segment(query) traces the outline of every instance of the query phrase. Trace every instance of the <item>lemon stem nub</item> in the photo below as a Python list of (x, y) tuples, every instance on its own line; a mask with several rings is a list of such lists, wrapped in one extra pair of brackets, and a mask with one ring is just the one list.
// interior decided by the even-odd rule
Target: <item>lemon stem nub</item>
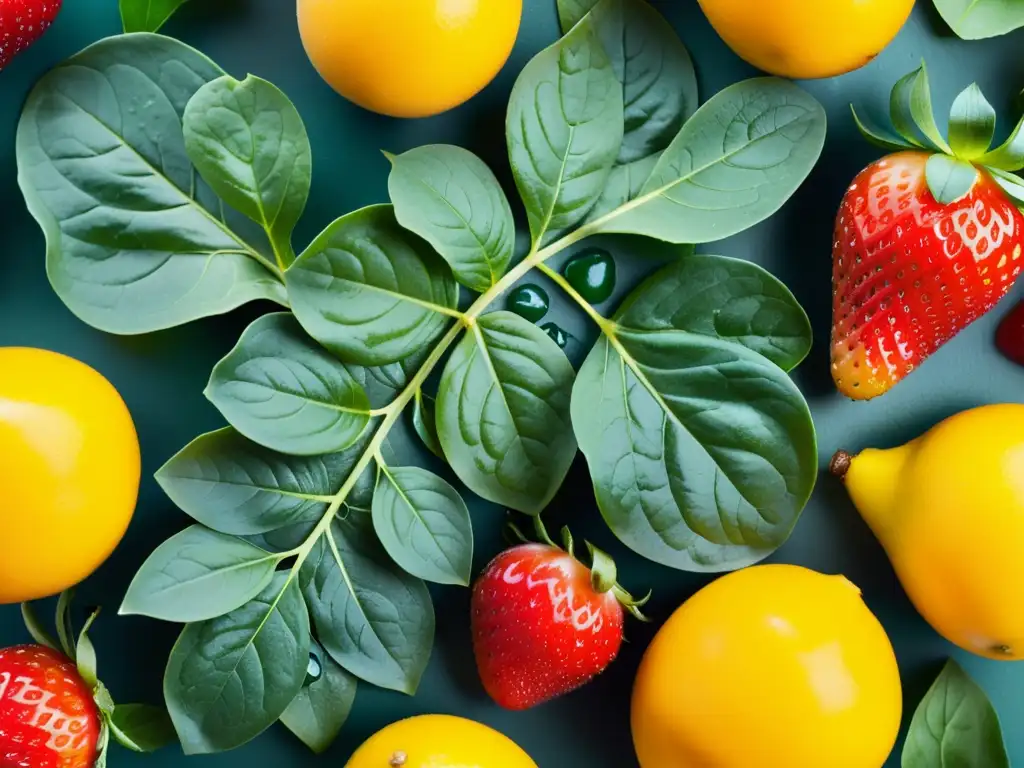
[(407, 763), (408, 758), (406, 752), (399, 750), (394, 753), (389, 762), (390, 768), (403, 768)]
[(829, 467), (829, 473), (844, 481), (852, 463), (853, 456), (844, 450), (840, 450), (835, 453), (830, 462)]

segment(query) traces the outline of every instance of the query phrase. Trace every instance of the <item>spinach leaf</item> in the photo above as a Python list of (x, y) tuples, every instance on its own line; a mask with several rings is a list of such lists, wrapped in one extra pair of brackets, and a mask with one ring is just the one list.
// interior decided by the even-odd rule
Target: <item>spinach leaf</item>
[(188, 155), (203, 178), (226, 203), (263, 227), (268, 235), (278, 267), (283, 270), (295, 260), (290, 236), (305, 207), (310, 188), (312, 166), (311, 149), (303, 122), (294, 106), (282, 92), (270, 83), (250, 75), (242, 83), (226, 75), (201, 87), (188, 103), (183, 118), (183, 132)]
[(778, 210), (806, 178), (819, 157), (824, 142), (826, 122), (824, 110), (813, 97), (790, 82), (774, 78), (758, 78), (740, 82), (716, 94), (690, 118), (660, 158), (634, 200), (592, 222), (593, 231), (640, 234), (675, 243), (699, 243), (719, 240), (753, 226)]
[(524, 69), (513, 87), (506, 120), (507, 143), (513, 174), (526, 208), (534, 249), (581, 222), (602, 194), (622, 142), (623, 126), (622, 89), (591, 22), (588, 18), (559, 41), (536, 56)]
[(473, 551), (473, 536), (469, 510), (458, 491), (441, 478), (426, 470), (415, 467), (387, 467), (381, 463), (372, 508), (372, 519), (377, 535), (390, 556), (408, 573), (428, 581), (468, 586), (471, 575)]
[(232, 425), (245, 436), (271, 449), (294, 455), (317, 455), (344, 450), (358, 440), (370, 423), (370, 402), (362, 388), (343, 365), (307, 336), (290, 313), (274, 313), (259, 318), (246, 329), (237, 345), (213, 370), (206, 395)]
[(120, 0), (120, 11), (125, 33), (142, 32), (157, 32), (161, 28), (186, 0)]
[(495, 176), (483, 161), (467, 150), (450, 145), (431, 145), (417, 148), (391, 159), (392, 169), (389, 179), (389, 191), (397, 220), (402, 226), (427, 240), (448, 263), (458, 281), (481, 294), (491, 287), (505, 272), (513, 253), (515, 242), (515, 227), (510, 205)]
[(186, 626), (171, 653), (164, 679), (164, 693), (169, 712), (186, 755), (213, 753), (233, 749), (253, 739), (278, 719), (298, 694), (305, 678), (311, 644), (309, 618), (297, 581), (282, 571), (259, 596), (239, 609), (213, 620)]
[(111, 714), (108, 723), (112, 734), (119, 743), (127, 748), (137, 752), (146, 753), (155, 751), (177, 740), (173, 725), (166, 710), (161, 707), (139, 704), (118, 704)]
[(433, 644), (435, 618), (430, 596), (423, 582), (407, 574), (392, 562), (376, 537), (369, 514), (351, 512), (346, 518), (337, 518), (302, 566), (301, 578), (303, 589), (320, 641), (334, 659), (349, 672), (372, 684), (410, 694), (415, 693), (430, 656)]
[(238, 538), (219, 533), (195, 524), (169, 539), (153, 552), (133, 579), (120, 609), (122, 615), (138, 614), (168, 621), (184, 623), (208, 620), (236, 609), (258, 596), (273, 579), (276, 567), (283, 557), (263, 550)]
[(480, 317), (456, 348), (443, 371), (436, 405), (438, 435), (445, 454), (460, 480), (476, 494), (488, 500), (528, 514), (539, 514), (561, 486), (576, 453), (576, 442), (571, 431), (569, 408), (574, 372), (565, 354), (544, 331), (509, 311), (496, 311)]
[(915, 711), (908, 732), (902, 755), (902, 768), (932, 768), (936, 766), (948, 766), (958, 768), (1008, 768), (1010, 764), (997, 714), (985, 693), (956, 662), (950, 659)]
[(174, 326), (202, 317), (223, 313), (255, 299), (286, 300), (272, 264), (225, 226), (214, 207), (200, 203), (198, 179), (185, 150), (181, 121), (187, 102), (202, 86), (224, 74), (217, 66), (192, 48), (169, 38), (144, 34), (102, 40), (43, 76), (28, 98), (17, 132), (19, 181), (30, 211), (44, 231), (47, 242), (47, 273), (55, 291), (75, 314), (94, 327), (114, 333), (137, 334)]
[(370, 366), (394, 363), (432, 344), (443, 333), (452, 316), (457, 316), (458, 288), (450, 269), (423, 240), (398, 226), (392, 207), (378, 204), (347, 215), (332, 223), (309, 247), (286, 273), (286, 282), (294, 313), (308, 334), (347, 362)]
[(1002, 35), (1024, 26), (1024, 4), (1017, 0), (935, 0), (935, 5), (942, 17), (955, 33), (962, 38), (970, 40), (987, 38)]
[(324, 649), (314, 640), (310, 651), (322, 668), (322, 674), (319, 679), (303, 687), (282, 715), (280, 721), (316, 754), (321, 754), (329, 748), (347, 719), (352, 708), (357, 688), (357, 680), (331, 659)]

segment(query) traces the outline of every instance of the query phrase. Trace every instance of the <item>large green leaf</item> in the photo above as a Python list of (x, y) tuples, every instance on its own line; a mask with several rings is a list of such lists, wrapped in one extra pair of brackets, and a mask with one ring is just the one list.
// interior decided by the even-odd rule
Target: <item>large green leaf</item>
[(141, 704), (121, 704), (115, 706), (108, 722), (113, 737), (121, 744), (127, 748), (137, 752), (153, 752), (177, 740), (172, 721), (164, 708)]
[(568, 413), (574, 372), (565, 354), (545, 332), (522, 318), (504, 310), (481, 316), (457, 346), (443, 371), (436, 406), (438, 435), (445, 454), (457, 475), (474, 493), (490, 501), (529, 514), (540, 514), (561, 485), (577, 451)]
[(213, 206), (206, 207), (199, 201), (200, 182), (185, 150), (181, 121), (188, 100), (203, 86), (224, 73), (196, 50), (174, 40), (149, 33), (104, 39), (57, 67), (40, 81), (29, 96), (17, 132), (19, 182), (30, 211), (42, 227), (47, 241), (47, 273), (56, 292), (74, 313), (89, 324), (106, 331), (125, 334), (143, 333), (226, 312), (259, 297), (284, 302), (283, 285), (257, 260), (263, 258), (226, 226)]
[(344, 365), (308, 337), (291, 313), (273, 313), (257, 319), (245, 331), (236, 346), (213, 370), (206, 395), (232, 425), (245, 436), (271, 449), (294, 455), (317, 455), (344, 450), (357, 440), (370, 423), (370, 403), (366, 394)]
[(240, 539), (222, 534), (195, 524), (167, 540), (150, 555), (132, 581), (120, 610), (121, 615), (137, 614), (174, 622), (185, 623), (212, 619), (236, 609), (260, 594), (272, 579), (282, 556), (267, 552)]
[(164, 693), (169, 713), (187, 755), (212, 753), (233, 749), (253, 739), (278, 719), (298, 694), (306, 675), (311, 644), (309, 616), (296, 580), (290, 580), (289, 573), (281, 572), (259, 596), (239, 609), (213, 620), (186, 626), (171, 652), (164, 678)]
[(201, 87), (187, 105), (183, 119), (183, 131), (188, 155), (207, 183), (229, 205), (263, 227), (269, 237), (278, 266), (282, 269), (293, 263), (292, 232), (305, 207), (310, 188), (312, 167), (311, 148), (301, 117), (289, 99), (274, 84), (250, 75), (242, 83), (227, 75)]
[(936, 8), (955, 33), (962, 38), (970, 40), (986, 38), (1002, 35), (1024, 26), (1024, 4), (1017, 0), (935, 0)]
[(662, 155), (634, 200), (592, 222), (596, 231), (641, 234), (676, 243), (698, 243), (719, 240), (749, 228), (777, 211), (801, 184), (818, 160), (824, 141), (826, 124), (825, 112), (816, 100), (791, 82), (775, 78), (758, 78), (738, 83), (716, 94), (691, 117)]
[(142, 32), (157, 32), (186, 0), (120, 0), (120, 10), (125, 33)]
[(350, 714), (357, 688), (357, 680), (337, 664), (314, 639), (310, 651), (323, 671), (318, 679), (304, 686), (282, 715), (281, 722), (316, 754), (321, 754), (330, 747)]
[(557, 5), (560, 24), (563, 34), (568, 33), (577, 24), (598, 4), (598, 0), (558, 0)]
[(511, 93), (506, 123), (507, 143), (513, 174), (526, 208), (534, 246), (548, 241), (582, 221), (602, 194), (622, 142), (623, 122), (622, 88), (589, 18), (577, 26), (563, 38), (534, 57), (521, 73)]
[(492, 286), (504, 273), (512, 256), (515, 243), (515, 227), (509, 203), (495, 176), (484, 162), (467, 150), (451, 145), (431, 145), (416, 148), (392, 159), (392, 168), (389, 178), (389, 191), (397, 219), (402, 226), (427, 240), (448, 263), (457, 279), (469, 288), (482, 293)]
[(396, 362), (431, 344), (443, 333), (458, 302), (458, 287), (447, 264), (420, 238), (399, 226), (391, 206), (379, 205), (365, 208), (337, 219), (309, 247), (286, 272), (286, 283), (295, 316), (311, 336), (346, 361), (371, 367)]
[(376, 537), (370, 515), (353, 511), (345, 518), (335, 520), (329, 531), (318, 543), (302, 567), (303, 590), (321, 643), (341, 666), (359, 678), (378, 686), (413, 694), (427, 665), (433, 645), (435, 618), (430, 596), (423, 582), (405, 573), (391, 560)]
[(902, 755), (901, 768), (1008, 768), (1009, 762), (997, 713), (985, 693), (964, 671), (956, 662), (950, 659), (915, 711), (907, 735)]

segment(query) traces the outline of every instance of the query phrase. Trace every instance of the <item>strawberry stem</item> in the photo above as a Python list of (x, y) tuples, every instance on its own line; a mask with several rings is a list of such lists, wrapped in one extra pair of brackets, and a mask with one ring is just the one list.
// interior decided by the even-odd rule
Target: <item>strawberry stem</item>
[(570, 530), (567, 526), (564, 526), (561, 531), (561, 536), (564, 549), (570, 556), (575, 558), (574, 547), (574, 540)]
[(587, 541), (586, 543), (591, 559), (591, 581), (595, 591), (600, 594), (607, 593), (615, 588), (617, 581), (617, 569), (614, 561), (608, 554), (597, 548)]

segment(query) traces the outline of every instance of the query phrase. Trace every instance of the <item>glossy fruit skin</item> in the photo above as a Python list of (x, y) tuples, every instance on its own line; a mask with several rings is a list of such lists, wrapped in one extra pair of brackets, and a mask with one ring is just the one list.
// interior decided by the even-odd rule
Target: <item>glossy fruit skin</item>
[(623, 638), (623, 608), (612, 592), (598, 593), (592, 588), (590, 570), (561, 549), (541, 544), (523, 544), (501, 553), (490, 563), (474, 585), (471, 608), (474, 649), (480, 677), (490, 697), (501, 706), (513, 710), (524, 710), (581, 687), (606, 668), (617, 657)]
[(1003, 318), (997, 330), (996, 339), (997, 348), (1006, 358), (1024, 367), (1024, 302), (1020, 302)]
[(0, 604), (20, 602), (55, 594), (80, 582), (103, 563), (123, 537), (135, 508), (140, 480), (140, 450), (132, 419), (121, 397), (107, 380), (85, 364), (51, 351), (23, 348), (0, 348), (0, 491)]
[(592, 304), (600, 304), (610, 298), (614, 291), (616, 280), (616, 264), (611, 254), (602, 249), (588, 249), (572, 258), (565, 266), (563, 273), (570, 285), (585, 299)]
[(548, 312), (550, 304), (549, 296), (543, 288), (534, 284), (525, 284), (518, 287), (509, 294), (506, 303), (506, 308), (511, 311), (529, 321), (535, 323), (542, 319)]
[(57, 16), (62, 6), (62, 0), (3, 0), (0, 4), (0, 70), (7, 66), (16, 55), (30, 46), (48, 29)]
[(844, 479), (856, 507), (884, 547), (907, 594), (923, 617), (944, 637), (965, 650), (996, 660), (1024, 659), (1024, 491), (1024, 404), (1006, 404), (981, 407), (954, 415), (908, 445), (889, 450), (867, 449), (852, 459)]
[(894, 745), (900, 725), (902, 698), (897, 662), (885, 631), (864, 603), (857, 588), (841, 576), (827, 576), (792, 564), (755, 566), (723, 576), (695, 594), (668, 619), (647, 650), (638, 673), (632, 699), (632, 731), (641, 768), (691, 767), (738, 768), (880, 768)]
[(500, 733), (482, 724), (458, 717), (443, 715), (425, 715), (400, 721), (386, 727), (367, 740), (355, 753), (345, 768), (388, 768), (393, 765), (408, 768), (538, 768), (533, 760), (512, 741)]
[(868, 399), (884, 394), (950, 339), (989, 310), (1009, 291), (1021, 270), (1024, 241), (1024, 218), (987, 173), (979, 170), (978, 180), (966, 196), (946, 206), (936, 202), (925, 182), (926, 152), (911, 151), (893, 154), (870, 165), (856, 177), (843, 198), (836, 223), (833, 248), (833, 291), (832, 374), (839, 391), (854, 399)]
[(461, 104), (483, 89), (498, 73), (509, 56), (517, 36), (522, 12), (522, 0), (336, 0), (298, 0), (299, 29), (307, 54), (323, 78), (344, 97), (365, 108), (386, 115), (409, 118), (435, 115)]
[(27, 645), (0, 650), (0, 765), (4, 768), (93, 768), (101, 727), (99, 713), (88, 687), (80, 677), (74, 664), (56, 651), (41, 646)]
[(865, 66), (892, 41), (910, 15), (915, 0), (771, 0), (758, 7), (759, 12), (753, 12), (749, 0), (700, 0), (701, 6), (712, 25), (732, 50), (749, 63), (772, 74), (799, 79), (832, 77)]
[(539, 326), (555, 343), (560, 349), (564, 349), (568, 346), (570, 335), (562, 328), (554, 322), (549, 322)]

